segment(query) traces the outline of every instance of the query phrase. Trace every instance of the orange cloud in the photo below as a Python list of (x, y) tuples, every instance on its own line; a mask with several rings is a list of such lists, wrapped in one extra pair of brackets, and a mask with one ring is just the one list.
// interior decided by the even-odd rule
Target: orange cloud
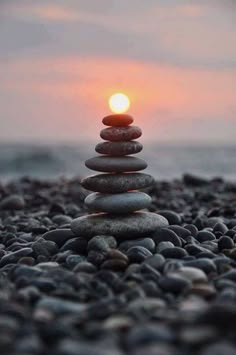
[(188, 136), (200, 137), (200, 132), (195, 132), (191, 128), (198, 120), (212, 122), (213, 126), (215, 120), (232, 120), (232, 108), (235, 104), (236, 98), (235, 82), (236, 72), (181, 69), (168, 66), (153, 65), (132, 61), (107, 58), (75, 57), (66, 57), (62, 59), (51, 59), (25, 60), (9, 63), (5, 69), (8, 74), (2, 77), (0, 89), (7, 91), (12, 96), (16, 95), (24, 104), (16, 110), (15, 115), (25, 116), (24, 110), (30, 105), (29, 101), (34, 102), (34, 108), (27, 112), (29, 121), (33, 119), (36, 125), (39, 118), (40, 122), (40, 130), (45, 123), (50, 132), (56, 132), (57, 137), (65, 136), (69, 139), (75, 139), (80, 133), (84, 137), (96, 137), (101, 126), (100, 120), (102, 116), (108, 113), (107, 99), (115, 91), (121, 91), (128, 94), (131, 100), (131, 112), (136, 118), (136, 122), (142, 126), (146, 137), (160, 139), (165, 135), (171, 139), (178, 138), (182, 128), (189, 124), (189, 131)]

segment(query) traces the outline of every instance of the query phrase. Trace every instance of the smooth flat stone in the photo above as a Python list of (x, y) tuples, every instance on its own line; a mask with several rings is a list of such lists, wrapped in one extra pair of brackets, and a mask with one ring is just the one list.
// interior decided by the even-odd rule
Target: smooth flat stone
[(139, 153), (143, 148), (142, 144), (136, 141), (122, 141), (120, 142), (102, 142), (97, 144), (95, 148), (95, 150), (97, 153), (110, 155), (115, 156), (121, 156)]
[(147, 163), (143, 160), (139, 158), (131, 157), (128, 156), (122, 157), (98, 156), (97, 157), (91, 158), (87, 160), (86, 159), (85, 166), (88, 168), (92, 170), (104, 172), (129, 172), (142, 170), (146, 168), (147, 167)]
[(147, 208), (149, 207), (152, 201), (151, 197), (147, 194), (142, 192), (136, 191), (131, 191), (133, 192), (128, 192), (116, 194), (107, 194), (93, 193), (89, 195), (85, 198), (84, 202), (89, 209), (98, 212), (105, 212), (119, 214), (128, 213)]
[(117, 193), (126, 192), (130, 190), (136, 190), (141, 189), (154, 184), (155, 182), (154, 178), (150, 175), (142, 173), (122, 173), (120, 174), (101, 174), (89, 176), (85, 178), (81, 181), (82, 186), (86, 189), (97, 192), (106, 193)]
[(96, 235), (111, 235), (116, 237), (120, 237), (124, 239), (132, 239), (137, 238), (141, 236), (146, 236), (150, 233), (154, 232), (159, 228), (168, 227), (168, 222), (165, 217), (159, 215), (154, 213), (148, 212), (135, 212), (127, 215), (110, 215), (105, 213), (95, 214), (80, 217), (75, 219), (71, 224), (71, 228), (74, 233), (82, 237), (89, 239)]
[(105, 140), (112, 141), (128, 141), (133, 140), (139, 138), (142, 134), (142, 132), (140, 128), (136, 126), (129, 126), (125, 127), (111, 127), (103, 129), (100, 133), (100, 137)]
[(134, 120), (133, 117), (127, 114), (111, 114), (113, 115), (109, 115), (103, 118), (102, 123), (107, 126), (117, 126), (115, 127), (122, 126), (127, 126), (133, 123)]

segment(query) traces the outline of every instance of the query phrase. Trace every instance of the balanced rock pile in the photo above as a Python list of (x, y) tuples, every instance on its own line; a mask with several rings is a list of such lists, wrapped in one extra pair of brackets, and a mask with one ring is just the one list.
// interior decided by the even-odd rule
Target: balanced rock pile
[(96, 213), (80, 217), (74, 220), (71, 225), (72, 231), (78, 235), (90, 238), (96, 235), (112, 235), (119, 238), (130, 239), (147, 235), (162, 227), (166, 227), (169, 223), (164, 217), (157, 214), (138, 210), (147, 209), (151, 203), (151, 197), (145, 193), (136, 190), (152, 185), (154, 181), (153, 177), (147, 174), (137, 172), (147, 168), (147, 163), (142, 159), (130, 156), (140, 152), (143, 148), (142, 144), (135, 140), (141, 136), (142, 132), (140, 128), (132, 125), (133, 119), (130, 115), (124, 114), (115, 114), (104, 117), (103, 124), (110, 127), (101, 130), (100, 137), (106, 141), (98, 143), (95, 149), (97, 153), (101, 154), (86, 161), (85, 164), (89, 169), (104, 173), (87, 177), (82, 182), (83, 187), (94, 192), (88, 195), (85, 200), (85, 204), (91, 211)]

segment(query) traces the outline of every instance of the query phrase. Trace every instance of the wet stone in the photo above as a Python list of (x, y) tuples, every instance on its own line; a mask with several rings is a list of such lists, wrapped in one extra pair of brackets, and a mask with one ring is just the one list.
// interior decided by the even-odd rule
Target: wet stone
[(97, 144), (95, 148), (95, 151), (100, 154), (102, 154), (114, 156), (119, 156), (130, 155), (139, 153), (143, 149), (143, 145), (140, 142), (136, 141), (122, 141), (120, 142), (102, 142)]
[(105, 140), (114, 142), (125, 141), (129, 141), (134, 140), (138, 138), (142, 135), (142, 132), (140, 128), (136, 126), (129, 126), (127, 127), (111, 127), (103, 129), (100, 133), (100, 137)]

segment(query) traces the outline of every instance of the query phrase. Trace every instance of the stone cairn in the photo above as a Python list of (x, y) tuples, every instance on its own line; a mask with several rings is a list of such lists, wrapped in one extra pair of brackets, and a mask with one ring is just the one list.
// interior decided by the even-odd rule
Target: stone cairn
[(71, 228), (74, 233), (87, 238), (91, 238), (96, 235), (111, 235), (123, 239), (132, 239), (147, 235), (162, 227), (166, 227), (169, 223), (164, 217), (154, 213), (138, 210), (147, 209), (152, 201), (150, 196), (144, 192), (136, 191), (153, 184), (154, 180), (152, 176), (147, 174), (136, 172), (146, 168), (147, 164), (143, 159), (129, 156), (140, 152), (143, 148), (142, 144), (134, 140), (141, 136), (142, 132), (139, 127), (132, 125), (133, 119), (130, 115), (124, 114), (113, 114), (103, 118), (103, 124), (110, 127), (101, 130), (100, 137), (106, 141), (98, 143), (95, 149), (100, 155), (87, 160), (85, 164), (89, 169), (101, 172), (103, 174), (92, 175), (82, 180), (82, 186), (87, 189), (94, 192), (88, 195), (85, 199), (85, 204), (91, 212), (96, 213), (76, 218), (72, 223)]

